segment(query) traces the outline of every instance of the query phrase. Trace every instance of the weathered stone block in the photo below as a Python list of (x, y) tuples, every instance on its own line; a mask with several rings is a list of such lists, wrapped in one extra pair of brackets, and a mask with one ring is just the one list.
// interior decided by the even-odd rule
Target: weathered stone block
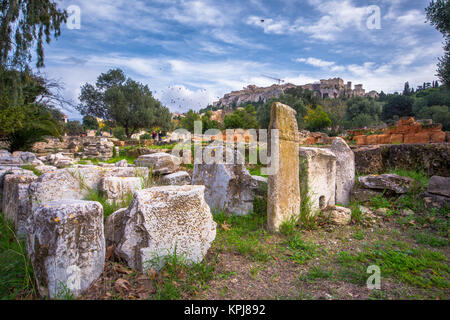
[(190, 185), (192, 180), (188, 172), (184, 171), (180, 171), (175, 173), (163, 176), (160, 181), (165, 185)]
[(105, 243), (103, 223), (103, 209), (99, 202), (72, 200), (60, 200), (46, 203), (36, 209), (28, 219), (27, 224), (27, 248), (33, 268), (38, 289), (41, 296), (57, 297), (64, 287), (68, 289), (76, 297), (83, 293), (103, 272), (105, 260)]
[[(296, 217), (300, 212), (300, 196), (299, 173), (299, 135), (296, 117), (296, 111), (288, 106), (280, 103), (273, 103), (271, 107), (271, 118), (269, 126), (269, 152), (272, 159), (272, 166), (277, 165), (278, 169), (275, 174), (270, 174), (268, 178), (268, 209), (267, 213), (269, 230), (278, 231), (282, 223)], [(272, 130), (278, 130), (279, 136), (279, 143), (272, 149), (271, 139), (273, 139)]]
[(78, 180), (66, 170), (56, 170), (58, 171), (47, 173), (42, 175), (36, 180), (30, 184), (29, 189), (30, 202), (28, 214), (31, 214), (35, 209), (41, 205), (51, 201), (67, 199), (74, 199), (81, 200), (87, 194), (87, 190), (83, 188)]
[(443, 196), (450, 197), (450, 178), (448, 177), (434, 176), (430, 178), (429, 185), (428, 184), (427, 192)]
[(181, 163), (181, 159), (170, 154), (166, 153), (160, 153), (157, 153), (140, 156), (135, 162), (136, 166), (152, 168), (152, 172), (159, 174), (169, 174), (174, 172), (178, 170)]
[(132, 268), (144, 271), (151, 267), (157, 270), (163, 266), (163, 257), (175, 254), (184, 258), (187, 263), (198, 263), (203, 259), (216, 235), (216, 226), (209, 208), (204, 199), (204, 186), (167, 186), (163, 187), (156, 187), (136, 192), (132, 202), (124, 215), (125, 222), (119, 224), (124, 226), (123, 231), (119, 231), (120, 241), (115, 252)]
[(134, 194), (134, 192), (143, 188), (144, 181), (138, 177), (107, 177), (102, 179), (101, 190), (105, 195), (109, 202), (119, 201), (123, 201), (129, 194)]
[[(213, 163), (209, 164), (205, 163), (195, 165), (192, 180), (192, 185), (203, 185), (206, 187), (205, 194), (205, 199), (212, 210), (224, 211), (236, 215), (246, 215), (253, 210), (253, 201), (260, 185), (256, 184), (253, 178), (245, 167), (242, 157), (238, 151), (227, 148), (209, 146), (204, 149), (204, 154), (209, 153), (219, 153), (223, 155), (222, 163)], [(225, 163), (227, 153), (236, 160), (230, 164)]]
[(299, 151), (300, 155), (301, 177), (301, 183), (300, 188), (305, 188), (310, 198), (312, 208), (315, 213), (324, 208), (335, 205), (336, 185), (336, 157), (334, 153), (329, 150), (317, 148), (300, 148)]
[(350, 194), (355, 182), (355, 156), (353, 151), (349, 147), (345, 141), (341, 138), (337, 138), (332, 142), (331, 150), (336, 157), (336, 197), (335, 201), (339, 204), (346, 205), (350, 202)]
[(394, 174), (384, 174), (380, 175), (371, 175), (367, 176), (359, 177), (359, 183), (366, 188), (371, 189), (384, 190), (388, 190), (393, 191), (398, 194), (404, 194), (410, 191), (414, 184), (416, 180), (410, 178), (401, 176)]
[(21, 236), (25, 235), (25, 223), (27, 218), (29, 197), (28, 191), (28, 187), (30, 183), (37, 179), (37, 176), (29, 175), (7, 174), (4, 179), (3, 197), (2, 210), (8, 220), (13, 223), (17, 234)]

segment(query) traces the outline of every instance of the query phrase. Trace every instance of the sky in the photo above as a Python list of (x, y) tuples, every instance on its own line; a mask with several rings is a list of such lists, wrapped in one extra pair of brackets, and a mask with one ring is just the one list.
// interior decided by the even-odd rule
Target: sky
[[(154, 96), (173, 112), (185, 112), (191, 109), (198, 110), (217, 100), (227, 93), (250, 85), (269, 86), (277, 82), (264, 76), (266, 75), (299, 85), (330, 78), (339, 77), (354, 84), (362, 83), (365, 89), (388, 92), (401, 91), (406, 81), (413, 87), (436, 80), (436, 65), (443, 52), (443, 36), (426, 22), (424, 8), (428, 6), (429, 0), (322, 0), (280, 0), (276, 1), (254, 0), (150, 0), (65, 0), (57, 2), (60, 8), (78, 7), (80, 11), (79, 19), (69, 19), (69, 24), (62, 27), (62, 35), (45, 47), (45, 67), (40, 72), (64, 85), (63, 95), (77, 105), (81, 86), (86, 83), (94, 84), (98, 76), (112, 68), (122, 68), (128, 77), (148, 85)], [(72, 119), (82, 118), (76, 111), (68, 108), (64, 112)], [(80, 29), (72, 29), (75, 21), (80, 21)]]

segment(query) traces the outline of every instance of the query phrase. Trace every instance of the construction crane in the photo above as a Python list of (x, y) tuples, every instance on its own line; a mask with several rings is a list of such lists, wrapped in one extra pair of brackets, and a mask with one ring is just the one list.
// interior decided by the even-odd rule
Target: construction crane
[(285, 82), (284, 80), (276, 78), (266, 75), (260, 75), (266, 78), (274, 80), (278, 82), (278, 85), (280, 85), (280, 84)]

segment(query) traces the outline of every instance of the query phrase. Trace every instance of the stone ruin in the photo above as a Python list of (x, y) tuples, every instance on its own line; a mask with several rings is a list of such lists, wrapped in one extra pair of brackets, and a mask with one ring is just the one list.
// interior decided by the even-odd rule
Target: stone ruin
[[(171, 154), (159, 152), (140, 156), (132, 166), (122, 161), (116, 164), (86, 165), (75, 164), (75, 159), (62, 153), (37, 156), (33, 153), (0, 151), (0, 202), (6, 218), (12, 222), (18, 235), (26, 238), (27, 251), (31, 261), (40, 295), (56, 298), (64, 287), (76, 296), (81, 295), (103, 272), (106, 248), (110, 248), (133, 269), (146, 272), (150, 267), (160, 271), (165, 262), (165, 256), (176, 253), (181, 255), (187, 263), (197, 263), (203, 259), (216, 236), (216, 226), (211, 211), (221, 211), (244, 216), (253, 211), (253, 200), (268, 197), (267, 225), (269, 230), (278, 231), (281, 225), (300, 213), (302, 202), (309, 197), (314, 215), (321, 211), (335, 224), (342, 225), (351, 222), (351, 210), (343, 206), (356, 199), (362, 202), (387, 191), (400, 195), (412, 189), (412, 180), (394, 175), (373, 175), (360, 177), (355, 188), (355, 172), (361, 157), (349, 147), (342, 138), (334, 138), (330, 148), (313, 148), (299, 147), (299, 135), (294, 109), (276, 102), (272, 105), (270, 128), (279, 130), (279, 144), (268, 148), (272, 160), (279, 164), (277, 171), (267, 179), (250, 175), (239, 152), (228, 148), (219, 149), (212, 144), (202, 150), (211, 157), (233, 155), (234, 163), (195, 164), (192, 180), (188, 172), (180, 171), (181, 159)], [(433, 176), (423, 197), (429, 208), (448, 207), (450, 202), (448, 171), (444, 176)], [(92, 191), (99, 191), (110, 204), (120, 202), (125, 195), (132, 195), (131, 202), (105, 219), (102, 205), (98, 202), (86, 200)], [(21, 168), (24, 164), (31, 164), (44, 173), (38, 177), (32, 171)], [(148, 177), (154, 174), (159, 178), (156, 182)], [(432, 168), (440, 167), (431, 163)]]
[(348, 131), (349, 139), (359, 145), (393, 144), (421, 144), (436, 143), (449, 142), (447, 134), (442, 131), (442, 124), (433, 124), (432, 120), (424, 121), (415, 121), (415, 119), (411, 117), (404, 117), (399, 120), (396, 126), (378, 130), (364, 129)]

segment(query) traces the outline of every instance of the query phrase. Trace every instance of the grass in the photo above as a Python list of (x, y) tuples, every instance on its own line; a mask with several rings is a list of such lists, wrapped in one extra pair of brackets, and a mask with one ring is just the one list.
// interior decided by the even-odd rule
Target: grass
[(287, 246), (289, 259), (290, 259), (299, 264), (304, 264), (310, 260), (318, 256), (319, 253), (318, 248), (315, 244), (310, 241), (304, 241), (300, 232), (297, 233), (290, 237), (285, 241), (285, 245)]
[(40, 170), (36, 169), (36, 166), (32, 165), (22, 165), (21, 167), (22, 169), (32, 171), (35, 175), (39, 177), (40, 176), (43, 174)]
[(165, 266), (154, 280), (154, 285), (156, 289), (155, 299), (162, 300), (173, 300), (182, 299), (186, 295), (194, 295), (201, 291), (208, 288), (208, 282), (215, 277), (215, 267), (217, 256), (209, 262), (204, 261), (200, 263), (187, 264), (185, 259), (181, 256), (176, 254), (164, 257)]
[(97, 165), (101, 163), (112, 164), (116, 163), (122, 160), (126, 160), (129, 164), (134, 164), (134, 160), (136, 160), (136, 158), (131, 157), (123, 155), (124, 156), (118, 156), (104, 161), (97, 159), (94, 158), (90, 159), (85, 159), (78, 161), (78, 165), (79, 164), (85, 165), (89, 163), (89, 162), (95, 165)]
[(338, 262), (346, 269), (343, 275), (352, 280), (356, 279), (360, 281), (366, 278), (366, 268), (371, 265), (378, 265), (381, 269), (381, 276), (395, 278), (400, 281), (417, 287), (426, 288), (430, 288), (435, 287), (443, 289), (448, 289), (450, 284), (448, 280), (450, 270), (447, 259), (442, 253), (422, 248), (415, 248), (404, 242), (392, 242), (380, 242), (376, 243), (372, 246), (365, 247), (364, 250), (356, 254), (348, 251), (341, 251), (338, 255)]
[(439, 247), (444, 247), (449, 245), (450, 243), (449, 239), (442, 238), (426, 232), (420, 232), (422, 233), (417, 233), (413, 235), (413, 237), (416, 241), (416, 243), (438, 248)]
[(125, 208), (129, 206), (131, 202), (133, 197), (133, 193), (128, 193), (124, 194), (122, 198), (118, 201), (114, 200), (113, 202), (109, 203), (106, 197), (103, 193), (98, 190), (91, 189), (88, 193), (84, 200), (90, 201), (94, 201), (98, 202), (102, 205), (105, 218), (109, 216), (113, 213), (122, 208)]
[(36, 287), (32, 268), (26, 252), (24, 241), (16, 237), (13, 226), (7, 221), (4, 215), (0, 213), (0, 300), (23, 299), (29, 299), (36, 296)]

